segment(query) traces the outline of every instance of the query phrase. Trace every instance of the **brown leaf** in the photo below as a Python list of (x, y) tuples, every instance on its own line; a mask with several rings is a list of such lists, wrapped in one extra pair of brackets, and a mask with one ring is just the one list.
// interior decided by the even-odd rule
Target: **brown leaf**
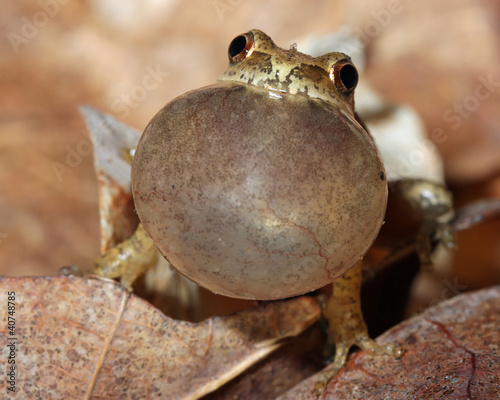
[(303, 382), (283, 396), (279, 400), (291, 399), (295, 400), (318, 399), (326, 400), (343, 399), (439, 399), (447, 398), (460, 399), (496, 399), (500, 390), (500, 373), (498, 369), (500, 362), (500, 286), (466, 294), (444, 302), (395, 327), (378, 338), (377, 342), (384, 343), (395, 342), (405, 349), (405, 354), (398, 360), (385, 356), (375, 357), (359, 351), (329, 384), (326, 391), (319, 398), (311, 392), (315, 380), (314, 376)]
[[(195, 324), (168, 318), (143, 300), (128, 292), (114, 282), (91, 278), (61, 277), (35, 277), (31, 278), (4, 278), (0, 279), (2, 304), (7, 305), (7, 292), (15, 291), (16, 301), (15, 324), (17, 377), (16, 384), (19, 398), (68, 399), (141, 399), (145, 398), (196, 399), (222, 385), (280, 346), (284, 338), (299, 335), (319, 318), (321, 308), (313, 298), (303, 297), (283, 302), (271, 303), (227, 317), (218, 317)], [(0, 328), (0, 336), (8, 338), (7, 323)], [(3, 321), (8, 321), (4, 305), (1, 317)], [(5, 391), (6, 380), (2, 380), (0, 391)]]
[(203, 400), (229, 400), (272, 399), (286, 392), (305, 379), (322, 369), (324, 365), (321, 355), (323, 354), (324, 337), (318, 324), (315, 325), (248, 369), (243, 373), (217, 390), (204, 397)]
[(89, 106), (79, 106), (85, 119), (93, 145), (94, 159), (94, 165), (98, 181), (101, 236), (101, 249), (102, 253), (131, 236), (139, 221), (134, 212), (134, 205), (131, 190), (131, 168), (130, 161), (124, 158), (125, 153), (137, 146), (141, 133), (130, 127), (118, 121), (109, 115), (104, 114)]

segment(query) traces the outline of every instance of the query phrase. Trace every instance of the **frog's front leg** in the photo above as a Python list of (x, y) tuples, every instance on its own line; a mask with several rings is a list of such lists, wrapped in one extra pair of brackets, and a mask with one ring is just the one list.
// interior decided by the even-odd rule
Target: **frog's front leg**
[(350, 347), (356, 345), (367, 352), (374, 355), (380, 355), (384, 354), (399, 357), (404, 353), (400, 347), (392, 344), (380, 345), (368, 337), (367, 328), (362, 315), (361, 309), (360, 294), (362, 274), (361, 260), (348, 271), (333, 282), (333, 290), (324, 310), (324, 316), (328, 322), (328, 347), (335, 345), (335, 357), (332, 365), (320, 373), (314, 388), (315, 392), (320, 393), (325, 389), (328, 382), (341, 368), (345, 364)]
[(134, 281), (142, 274), (156, 263), (158, 252), (152, 240), (144, 229), (142, 223), (140, 223), (132, 236), (128, 239), (109, 250), (96, 260), (89, 274), (96, 275), (110, 279), (119, 278), (121, 283), (130, 290)]

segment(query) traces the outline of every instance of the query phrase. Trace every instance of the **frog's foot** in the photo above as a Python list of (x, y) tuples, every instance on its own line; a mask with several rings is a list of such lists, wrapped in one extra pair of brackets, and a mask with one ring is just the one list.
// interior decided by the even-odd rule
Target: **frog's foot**
[(422, 270), (428, 272), (432, 271), (434, 268), (431, 256), (433, 251), (432, 240), (436, 240), (448, 250), (456, 250), (457, 246), (456, 242), (456, 238), (448, 222), (444, 223), (438, 223), (430, 228), (422, 228), (416, 238), (416, 249)]
[(388, 355), (397, 358), (401, 357), (404, 351), (398, 346), (392, 343), (380, 345), (368, 337), (366, 332), (360, 332), (351, 339), (346, 342), (341, 342), (337, 343), (334, 361), (329, 367), (320, 372), (314, 385), (314, 392), (319, 395), (324, 392), (328, 383), (344, 365), (347, 359), (348, 352), (351, 346), (356, 345), (371, 355)]
[(361, 312), (360, 299), (361, 273), (361, 262), (358, 262), (354, 267), (333, 282), (333, 292), (324, 311), (325, 318), (329, 321), (327, 346), (335, 345), (335, 357), (333, 363), (319, 374), (314, 386), (314, 392), (319, 395), (324, 391), (329, 381), (345, 364), (350, 347), (356, 345), (371, 355), (389, 355), (398, 358), (403, 354), (403, 349), (393, 344), (380, 345), (369, 338), (364, 320)]
[(83, 277), (85, 273), (81, 270), (79, 266), (75, 265), (72, 265), (68, 266), (64, 266), (58, 269), (58, 275), (63, 276), (74, 276)]
[(153, 242), (140, 223), (133, 235), (128, 239), (109, 250), (96, 260), (89, 274), (111, 279), (120, 278), (120, 282), (128, 289), (131, 290), (133, 282), (142, 274), (156, 263), (158, 252)]
[(451, 227), (449, 223), (440, 223), (436, 228), (435, 238), (439, 240), (440, 244), (444, 246), (448, 250), (452, 251), (457, 250), (458, 246), (456, 236)]

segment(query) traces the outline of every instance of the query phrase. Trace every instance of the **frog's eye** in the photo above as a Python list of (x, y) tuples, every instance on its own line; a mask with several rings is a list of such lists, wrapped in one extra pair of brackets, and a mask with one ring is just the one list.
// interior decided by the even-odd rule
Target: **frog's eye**
[(358, 73), (355, 67), (351, 62), (347, 61), (340, 61), (331, 67), (330, 74), (330, 78), (333, 82), (336, 88), (341, 92), (345, 94), (350, 94), (354, 90), (357, 85), (358, 81)]
[(240, 35), (233, 39), (229, 46), (228, 55), (230, 63), (234, 64), (239, 62), (251, 55), (254, 49), (255, 45), (254, 38), (250, 33), (245, 33), (247, 34)]

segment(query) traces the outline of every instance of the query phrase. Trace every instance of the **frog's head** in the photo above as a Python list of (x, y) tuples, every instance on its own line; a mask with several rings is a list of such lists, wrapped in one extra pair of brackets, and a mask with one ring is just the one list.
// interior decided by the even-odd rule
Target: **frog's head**
[(354, 117), (354, 90), (358, 81), (358, 73), (349, 56), (339, 52), (331, 52), (316, 58), (300, 52), (293, 46), (288, 50), (278, 47), (267, 34), (261, 31), (254, 29), (233, 39), (229, 46), (228, 53), (230, 63), (228, 69), (220, 76), (219, 80), (247, 84), (277, 92), (276, 94), (285, 93), (324, 100), (337, 109), (345, 111)]

